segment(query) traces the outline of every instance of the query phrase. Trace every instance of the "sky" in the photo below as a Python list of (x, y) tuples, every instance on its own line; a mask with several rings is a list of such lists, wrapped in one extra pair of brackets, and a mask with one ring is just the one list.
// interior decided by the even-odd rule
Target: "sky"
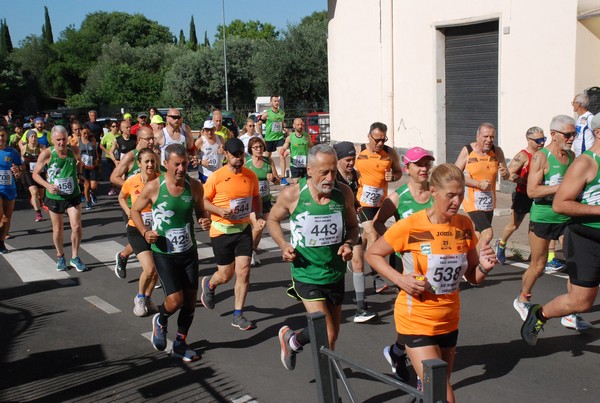
[[(197, 37), (199, 42), (204, 40), (204, 32), (207, 31), (209, 40), (213, 43), (218, 24), (222, 24), (222, 0), (83, 0), (0, 0), (0, 19), (6, 20), (14, 47), (19, 47), (20, 41), (32, 34), (41, 35), (41, 28), (44, 23), (44, 6), (48, 6), (54, 40), (57, 41), (61, 32), (71, 24), (78, 30), (87, 14), (97, 11), (119, 11), (133, 14), (140, 13), (166, 27), (178, 38), (180, 30), (184, 32), (186, 39), (189, 39), (190, 16), (194, 16)], [(256, 20), (273, 25), (280, 31), (290, 24), (297, 24), (304, 17), (316, 11), (327, 10), (327, 0), (225, 0), (225, 23), (229, 24), (235, 18), (243, 21)]]

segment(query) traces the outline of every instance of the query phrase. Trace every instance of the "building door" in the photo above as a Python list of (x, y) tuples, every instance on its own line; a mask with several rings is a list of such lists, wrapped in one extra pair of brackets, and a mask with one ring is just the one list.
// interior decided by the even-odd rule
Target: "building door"
[(489, 22), (463, 26), (443, 28), (441, 31), (445, 34), (445, 92), (446, 114), (446, 148), (447, 162), (454, 162), (463, 146), (474, 141), (477, 128), (483, 122), (493, 123), (497, 127), (498, 115), (498, 20)]

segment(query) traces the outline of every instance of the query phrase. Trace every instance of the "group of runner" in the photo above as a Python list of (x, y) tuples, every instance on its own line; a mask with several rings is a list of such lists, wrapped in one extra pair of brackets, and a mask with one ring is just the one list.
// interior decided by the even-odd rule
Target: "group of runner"
[[(422, 148), (413, 146), (401, 159), (395, 150), (387, 146), (387, 126), (377, 121), (370, 126), (365, 143), (357, 150), (351, 142), (312, 145), (300, 118), (294, 121), (294, 131), (285, 139), (273, 130), (285, 131), (277, 97), (272, 97), (272, 107), (260, 117), (266, 124), (265, 141), (248, 120), (242, 138), (235, 138), (219, 127), (219, 113), (204, 123), (201, 135), (195, 141), (177, 109), (170, 109), (164, 122), (156, 126), (140, 125), (135, 136), (135, 148), (120, 153), (110, 183), (120, 190), (118, 199), (127, 221), (128, 245), (116, 255), (115, 274), (125, 279), (128, 256), (135, 253), (142, 266), (138, 293), (134, 299), (134, 315), (152, 316), (152, 346), (165, 351), (169, 317), (178, 312), (177, 331), (172, 354), (188, 362), (200, 357), (185, 343), (198, 300), (208, 309), (215, 308), (217, 287), (235, 278), (232, 326), (246, 331), (255, 326), (243, 313), (250, 282), (250, 266), (260, 264), (258, 249), (265, 225), (282, 252), (283, 260), (291, 263), (292, 284), (287, 293), (302, 302), (307, 312), (324, 312), (330, 346), (333, 350), (340, 328), (345, 272), (351, 269), (357, 307), (354, 322), (367, 322), (378, 315), (368, 310), (365, 295), (365, 261), (372, 267), (376, 293), (387, 289), (387, 280), (400, 289), (395, 304), (396, 341), (382, 351), (396, 376), (408, 380), (407, 358), (421, 380), (423, 376), (422, 360), (439, 357), (448, 363), (447, 401), (455, 401), (450, 379), (457, 341), (460, 312), (459, 283), (463, 276), (470, 284), (480, 284), (499, 261), (504, 262), (507, 239), (531, 208), (530, 241), (533, 256), (514, 306), (525, 321), (521, 332), (525, 341), (533, 345), (547, 318), (563, 316), (564, 325), (580, 330), (590, 327), (576, 312), (589, 310), (596, 296), (600, 279), (592, 251), (599, 239), (596, 212), (599, 141), (575, 159), (570, 149), (577, 132), (574, 119), (559, 114), (550, 122), (551, 144), (544, 149), (544, 130), (534, 126), (525, 133), (528, 145), (507, 167), (501, 147), (494, 146), (496, 127), (486, 122), (478, 128), (475, 141), (464, 146), (455, 164), (443, 163), (433, 169), (434, 156)], [(45, 188), (45, 203), (51, 215), (58, 270), (67, 270), (63, 249), (64, 212), (70, 216), (72, 251), (71, 264), (80, 272), (88, 269), (77, 255), (81, 238), (81, 202), (78, 171), (92, 163), (83, 157), (88, 147), (83, 133), (79, 146), (67, 147), (67, 129), (56, 125), (32, 167), (32, 179)], [(565, 253), (569, 274), (568, 293), (541, 307), (530, 303), (532, 285), (545, 270), (549, 241), (562, 235), (566, 228)], [(0, 170), (3, 224), (0, 236), (2, 251), (16, 196), (15, 180), (26, 172), (20, 154), (6, 145), (7, 131), (0, 128)], [(495, 250), (491, 248), (493, 211), (496, 203), (495, 184), (497, 176), (516, 182), (512, 227), (506, 229)], [(284, 325), (279, 331), (282, 364), (292, 371), (297, 355), (310, 340), (306, 329), (297, 332)], [(217, 267), (213, 275), (198, 279), (198, 258), (194, 228), (196, 223), (209, 233)], [(283, 182), (270, 154), (278, 149), (283, 157), (289, 149), (293, 168), (290, 181), (272, 205), (271, 185)], [(158, 306), (150, 297), (159, 278), (166, 297)], [(388, 184), (401, 178), (404, 169), (409, 181), (388, 195)], [(588, 122), (595, 137), (600, 136), (600, 115)], [(290, 221), (290, 240), (286, 240), (281, 222)], [(189, 165), (198, 167), (198, 181), (188, 174)], [(128, 133), (131, 124), (123, 120), (121, 130)], [(29, 155), (36, 144), (23, 144)], [(397, 222), (387, 229), (386, 224), (393, 215)], [(462, 204), (469, 217), (457, 214)], [(87, 202), (91, 184), (83, 189)]]

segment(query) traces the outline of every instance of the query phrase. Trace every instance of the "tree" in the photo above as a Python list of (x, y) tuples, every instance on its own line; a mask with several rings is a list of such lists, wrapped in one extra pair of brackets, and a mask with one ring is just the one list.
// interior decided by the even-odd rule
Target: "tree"
[(210, 42), (208, 38), (207, 32), (205, 29), (204, 43), (204, 47), (209, 48), (210, 46)]
[(0, 55), (6, 56), (13, 51), (13, 47), (9, 29), (5, 18), (3, 21), (0, 21)]
[[(244, 22), (239, 19), (236, 19), (226, 26), (226, 34), (227, 40), (231, 37), (237, 37), (254, 39), (275, 40), (279, 35), (279, 33), (273, 25), (268, 23), (262, 23), (258, 21), (252, 20)], [(216, 41), (223, 39), (223, 28), (221, 24), (217, 28), (217, 32), (214, 37)]]
[(198, 42), (196, 33), (196, 29), (193, 15), (192, 15), (190, 23), (190, 24), (189, 45), (190, 49), (195, 51), (198, 47)]
[(46, 44), (50, 45), (54, 43), (52, 29), (52, 27), (48, 10), (48, 6), (44, 6), (45, 14), (45, 22), (43, 26), (42, 27), (42, 36)]
[(186, 41), (184, 33), (182, 29), (181, 28), (179, 35), (179, 46), (184, 46), (186, 45)]

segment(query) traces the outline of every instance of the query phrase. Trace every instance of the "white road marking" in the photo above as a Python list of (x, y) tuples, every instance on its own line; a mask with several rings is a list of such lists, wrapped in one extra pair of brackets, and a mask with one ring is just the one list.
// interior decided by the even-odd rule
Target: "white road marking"
[(9, 247), (10, 253), (2, 255), (12, 267), (23, 282), (31, 282), (51, 280), (62, 280), (70, 278), (67, 272), (60, 272), (56, 270), (56, 262), (43, 251), (39, 249), (29, 250), (19, 250)]
[(83, 298), (90, 303), (103, 311), (108, 314), (112, 314), (121, 312), (122, 311), (107, 302), (96, 296), (91, 296)]
[[(509, 265), (521, 268), (526, 270), (529, 266), (527, 263), (517, 262), (507, 261)], [(544, 274), (549, 274), (560, 278), (567, 279), (569, 278), (567, 274), (560, 272), (553, 272), (551, 273), (546, 273)]]
[(245, 395), (238, 398), (232, 398), (231, 401), (233, 403), (254, 403), (258, 401), (248, 395)]
[[(81, 248), (91, 255), (101, 263), (105, 264), (110, 270), (114, 269), (116, 253), (124, 249), (124, 246), (113, 240), (109, 241), (100, 241), (81, 244)], [(130, 256), (127, 266), (127, 269), (140, 269), (141, 265), (134, 254)]]

